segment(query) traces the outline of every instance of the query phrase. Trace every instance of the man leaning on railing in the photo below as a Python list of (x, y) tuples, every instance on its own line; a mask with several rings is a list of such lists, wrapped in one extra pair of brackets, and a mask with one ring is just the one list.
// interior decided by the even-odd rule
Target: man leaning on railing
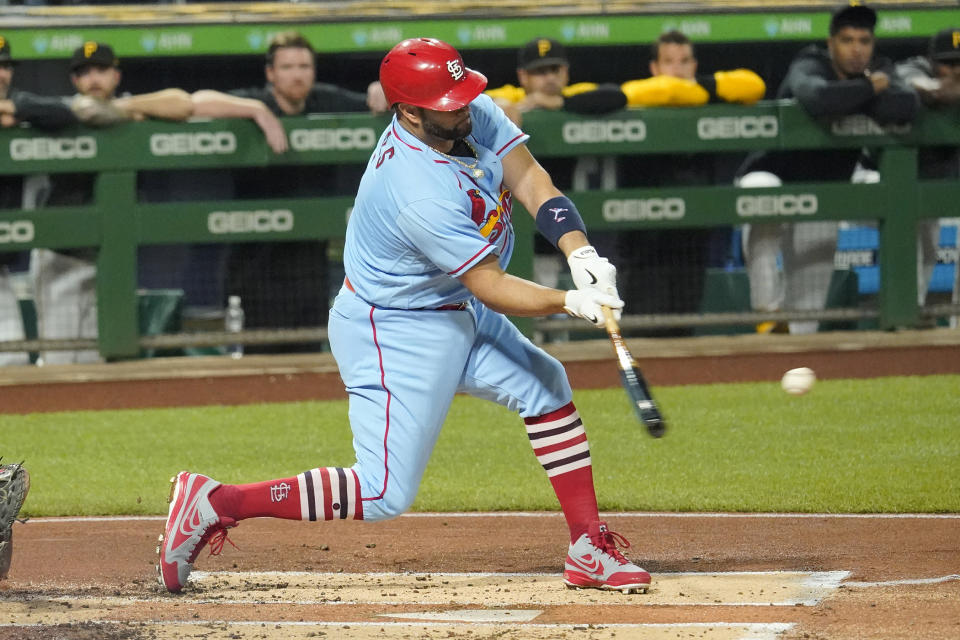
[[(920, 107), (916, 95), (897, 78), (890, 60), (874, 56), (877, 12), (855, 0), (835, 11), (832, 16), (826, 50), (813, 45), (801, 50), (792, 62), (776, 97), (795, 99), (812, 117), (833, 118), (859, 113), (867, 115), (881, 125), (913, 121)], [(765, 223), (744, 225), (744, 253), (750, 284), (751, 307), (756, 311), (770, 312), (784, 310), (814, 311), (824, 309), (834, 266), (838, 223), (834, 221), (796, 223)], [(850, 181), (863, 151), (855, 149), (762, 152), (749, 156), (739, 171), (738, 186), (747, 188), (778, 187), (784, 182)], [(818, 321), (791, 321), (788, 327), (781, 323), (765, 322), (758, 325), (757, 332), (813, 333), (818, 329)], [(783, 269), (782, 279), (778, 267), (779, 254)]]
[[(624, 300), (631, 304), (634, 313), (687, 314), (700, 312), (708, 266), (723, 266), (729, 253), (732, 228), (715, 226), (710, 228), (696, 227), (619, 230), (615, 236), (615, 249), (608, 252), (620, 271)], [(742, 68), (701, 73), (694, 45), (689, 37), (678, 31), (666, 31), (651, 45), (649, 66), (651, 77), (624, 82), (621, 86), (630, 107), (696, 107), (709, 103), (754, 104), (764, 97), (767, 88), (764, 80), (754, 71)], [(702, 152), (690, 154), (645, 154), (617, 159), (617, 183), (624, 188), (711, 185), (729, 181), (732, 168), (743, 158), (742, 154), (732, 159)], [(659, 329), (653, 335), (685, 336), (694, 333), (690, 328)]]
[[(285, 151), (287, 143), (285, 132), (278, 119), (259, 101), (239, 98), (216, 92), (203, 92), (197, 102), (184, 90), (173, 88), (137, 95), (116, 95), (122, 78), (117, 56), (108, 44), (90, 41), (75, 49), (69, 64), (71, 81), (77, 92), (73, 97), (44, 97), (8, 90), (13, 73), (9, 42), (0, 36), (0, 108), (0, 124), (7, 127), (25, 123), (39, 128), (56, 130), (77, 124), (100, 127), (149, 118), (182, 121), (193, 115), (250, 118), (260, 126), (269, 145), (277, 152)], [(42, 340), (94, 339), (98, 336), (96, 289), (96, 250), (91, 248), (47, 249), (32, 250), (30, 275), (37, 316), (38, 337)], [(86, 173), (66, 173), (53, 176), (42, 174), (29, 176), (23, 182), (21, 208), (26, 209), (80, 204), (91, 201), (95, 175)], [(24, 336), (18, 306), (11, 307), (12, 293), (5, 271), (0, 277), (0, 304), (7, 310), (0, 313), (0, 341), (22, 340)], [(97, 361), (100, 355), (94, 350), (73, 351), (58, 350), (42, 352), (38, 364)], [(13, 354), (0, 362), (26, 363), (26, 354)]]

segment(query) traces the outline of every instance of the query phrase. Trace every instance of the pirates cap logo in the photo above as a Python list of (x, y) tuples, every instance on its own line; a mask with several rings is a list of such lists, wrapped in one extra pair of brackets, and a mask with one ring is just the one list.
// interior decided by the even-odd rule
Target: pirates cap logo
[[(952, 45), (954, 49), (960, 48), (960, 30), (954, 30), (951, 35), (952, 37)], [(0, 44), (0, 47), (2, 47), (2, 44)]]
[(2, 49), (6, 47), (6, 41), (4, 37), (2, 36), (0, 36), (0, 49)]
[(458, 81), (464, 77), (464, 71), (459, 59), (451, 59), (453, 60), (448, 60), (446, 64), (448, 72), (452, 75), (453, 80)]
[(537, 42), (537, 48), (539, 57), (543, 58), (549, 53), (552, 47), (550, 40), (546, 39), (539, 39)]
[(97, 51), (98, 47), (97, 43), (92, 41), (88, 41), (84, 43), (83, 48), (84, 57), (89, 58)]

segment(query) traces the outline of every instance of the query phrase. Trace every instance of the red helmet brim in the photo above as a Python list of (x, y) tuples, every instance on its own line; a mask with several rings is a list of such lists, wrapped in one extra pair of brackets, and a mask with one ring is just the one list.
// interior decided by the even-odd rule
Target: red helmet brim
[(454, 111), (467, 105), (475, 99), (486, 88), (488, 81), (486, 76), (479, 72), (471, 69), (466, 69), (465, 78), (436, 100), (436, 105), (425, 107), (438, 111)]

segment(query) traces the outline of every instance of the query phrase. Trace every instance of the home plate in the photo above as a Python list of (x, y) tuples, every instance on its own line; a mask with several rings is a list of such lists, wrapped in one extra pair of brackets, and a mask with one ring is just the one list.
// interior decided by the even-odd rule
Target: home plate
[(303, 572), (194, 572), (180, 601), (215, 599), (220, 602), (253, 603), (332, 604), (480, 605), (486, 607), (581, 605), (642, 605), (811, 606), (832, 594), (849, 574), (845, 571), (815, 572), (770, 571), (766, 572), (670, 573), (654, 575), (650, 591), (646, 594), (626, 595), (616, 591), (566, 589), (557, 574), (483, 573), (372, 573), (362, 574)]

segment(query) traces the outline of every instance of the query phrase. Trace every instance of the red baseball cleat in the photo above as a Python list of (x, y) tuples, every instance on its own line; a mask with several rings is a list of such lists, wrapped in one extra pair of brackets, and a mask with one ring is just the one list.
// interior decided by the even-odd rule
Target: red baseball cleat
[(212, 555), (219, 555), (225, 542), (232, 542), (227, 537), (226, 530), (237, 525), (236, 520), (216, 513), (209, 501), (209, 495), (221, 484), (203, 475), (182, 471), (172, 481), (169, 512), (164, 534), (159, 537), (157, 551), (159, 559), (157, 570), (159, 584), (174, 593), (181, 591), (188, 579), (199, 551), (209, 542)]
[(565, 565), (564, 582), (569, 588), (593, 588), (609, 590), (617, 590), (627, 593), (635, 592), (646, 593), (651, 583), (651, 578), (648, 572), (632, 563), (621, 554), (617, 547), (629, 548), (630, 544), (623, 536), (608, 530), (605, 522), (596, 522), (589, 525), (589, 530), (576, 541), (570, 545)]

